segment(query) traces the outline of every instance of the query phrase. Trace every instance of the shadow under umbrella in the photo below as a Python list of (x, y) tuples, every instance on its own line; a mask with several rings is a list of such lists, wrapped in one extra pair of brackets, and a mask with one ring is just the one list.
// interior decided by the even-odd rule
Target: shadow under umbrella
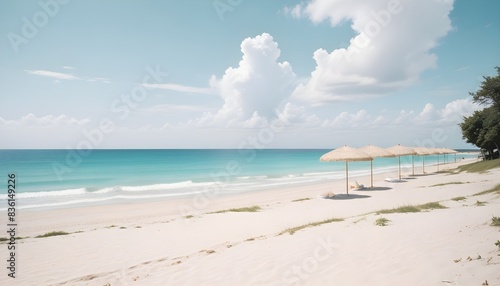
[(415, 174), (411, 176), (413, 177), (422, 177), (426, 176), (437, 175), (434, 173), (427, 173), (423, 174)]
[(356, 191), (366, 192), (375, 191), (384, 191), (394, 189), (390, 187), (374, 187), (372, 188), (367, 188), (355, 190)]

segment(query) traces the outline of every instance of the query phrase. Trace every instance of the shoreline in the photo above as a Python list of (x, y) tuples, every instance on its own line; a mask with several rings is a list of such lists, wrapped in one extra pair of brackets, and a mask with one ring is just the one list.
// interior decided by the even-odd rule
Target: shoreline
[[(75, 207), (19, 209), (19, 217), (26, 220), (31, 226), (30, 222), (41, 216), (47, 221), (62, 220), (68, 222), (60, 227), (71, 226), (69, 231), (80, 231), (74, 227), (80, 225), (78, 216), (83, 216), (87, 213), (98, 213), (103, 215), (103, 221), (113, 221), (116, 212), (108, 213), (106, 209), (113, 208), (123, 217), (129, 219), (136, 219), (144, 216), (153, 217), (161, 215), (174, 219), (190, 216), (200, 216), (205, 213), (219, 211), (225, 209), (245, 207), (258, 204), (278, 204), (284, 201), (300, 200), (305, 198), (316, 199), (321, 197), (330, 192), (341, 195), (345, 194), (345, 178), (336, 178), (329, 180), (292, 184), (291, 186), (281, 185), (276, 187), (237, 193), (218, 193), (216, 189), (209, 189), (205, 192), (201, 192), (180, 197), (162, 198), (157, 201), (151, 201), (151, 199), (134, 201), (111, 201), (104, 204), (73, 206)], [(398, 186), (409, 182), (397, 183), (384, 182), (384, 179), (389, 177), (394, 178), (398, 176), (397, 166), (392, 172), (373, 173), (375, 192), (377, 187), (386, 188), (390, 186)], [(366, 186), (370, 186), (370, 174), (349, 177), (349, 185), (354, 185), (354, 180)], [(475, 158), (459, 162), (446, 164), (447, 169), (452, 169), (464, 164), (475, 162)], [(417, 174), (412, 178), (406, 173), (407, 180), (437, 175), (439, 173), (426, 173), (425, 175)], [(26, 230), (27, 236), (35, 235), (28, 226)], [(369, 188), (365, 190), (356, 191), (356, 193), (365, 193), (370, 192)], [(101, 222), (96, 222), (96, 226), (102, 226)], [(71, 212), (72, 216), (66, 214)]]
[[(194, 183), (189, 180), (190, 184), (199, 185), (195, 187), (186, 187), (186, 189), (173, 189), (172, 193), (167, 190), (163, 191), (146, 191), (144, 192), (130, 191), (119, 193), (106, 197), (104, 193), (96, 192), (92, 192), (84, 193), (81, 198), (70, 194), (58, 195), (52, 195), (47, 198), (37, 198), (38, 193), (24, 193), (18, 193), (18, 199), (27, 205), (19, 205), (17, 209), (25, 211), (42, 211), (62, 209), (71, 209), (84, 207), (101, 206), (107, 206), (121, 204), (127, 204), (146, 203), (157, 200), (159, 201), (180, 200), (188, 199), (198, 193), (209, 191), (215, 188), (219, 189), (217, 197), (236, 196), (243, 194), (277, 190), (285, 188), (315, 185), (333, 181), (345, 180), (345, 173), (327, 172), (325, 173), (317, 173), (322, 176), (316, 178), (312, 176), (308, 178), (310, 174), (306, 174), (291, 177), (287, 176), (275, 178), (266, 178), (265, 182), (260, 179), (251, 182), (251, 186), (244, 186), (249, 183), (242, 181), (236, 182), (239, 178), (229, 177), (230, 183), (225, 183), (217, 180)], [(394, 172), (399, 168), (395, 165), (388, 167), (374, 168), (373, 172), (374, 176), (383, 174), (394, 177)], [(368, 169), (349, 171), (349, 178), (353, 181), (358, 179), (363, 180), (369, 175), (370, 170)], [(441, 163), (439, 168), (452, 168), (457, 164), (476, 161), (476, 159), (470, 158), (454, 162)], [(156, 184), (145, 186), (125, 186), (121, 188), (135, 189), (147, 187), (151, 187), (155, 189), (166, 184)], [(410, 161), (407, 161), (401, 168), (403, 172), (409, 173), (411, 169)], [(421, 176), (422, 166), (415, 164), (415, 176)], [(426, 171), (433, 170), (434, 173), (437, 169), (437, 164), (431, 164), (426, 166)], [(77, 188), (77, 189), (54, 191), (67, 193), (70, 191), (84, 192), (85, 188)], [(169, 185), (176, 185), (185, 184), (189, 182), (177, 182)], [(116, 187), (105, 187), (106, 192), (110, 191)], [(369, 186), (370, 182), (365, 180), (364, 185)], [(102, 197), (86, 197), (87, 195), (92, 196), (99, 195)], [(6, 208), (0, 208), (0, 211), (6, 211)], [(190, 191), (183, 193), (190, 188)]]
[[(260, 285), (322, 285), (330, 280), (333, 272), (338, 285), (351, 285), (354, 280), (361, 284), (384, 285), (387, 278), (395, 284), (415, 285), (419, 281), (427, 281), (426, 285), (442, 285), (444, 280), (475, 286), (482, 276), (493, 285), (500, 280), (496, 272), (500, 259), (493, 244), (498, 237), (498, 230), (484, 223), (499, 215), (500, 197), (492, 194), (475, 197), (471, 195), (497, 186), (500, 173), (498, 168), (484, 174), (463, 173), (459, 175), (444, 173), (419, 176), (404, 183), (388, 183), (383, 180), (389, 173), (374, 175), (375, 190), (353, 190), (348, 198), (345, 194), (345, 180), (339, 180), (267, 191), (212, 198), (207, 201), (190, 199), (42, 211), (26, 210), (19, 213), (20, 236), (29, 238), (19, 240), (19, 263), (22, 270), (19, 274), (19, 285), (68, 283), (72, 285), (120, 285), (127, 283), (134, 285), (164, 285), (167, 281), (176, 285), (245, 285), (253, 281)], [(376, 215), (376, 211), (408, 205), (418, 205), (438, 201), (448, 208), (412, 214), (392, 214)], [(328, 259), (315, 261), (315, 267), (303, 267), (320, 243), (331, 244), (334, 249)], [(300, 230), (293, 234), (279, 234), (288, 229), (333, 219), (338, 218), (342, 220)], [(258, 212), (237, 212), (211, 213), (217, 211), (259, 205)], [(69, 235), (41, 238), (33, 237), (52, 231), (67, 231)], [(385, 227), (375, 226), (373, 221), (380, 216), (389, 219), (389, 225)], [(320, 195), (333, 189), (339, 195), (331, 199), (323, 199)], [(443, 271), (423, 276), (423, 270), (431, 271), (433, 267), (442, 267)], [(182, 212), (182, 207), (197, 209), (195, 204), (202, 206), (197, 213)], [(368, 186), (369, 175), (356, 180)], [(466, 261), (467, 256), (479, 255), (485, 258)], [(476, 199), (486, 202), (482, 207), (474, 205)], [(364, 267), (363, 274), (357, 271), (360, 262)], [(462, 196), (466, 201), (455, 201), (451, 199)], [(301, 268), (300, 275), (292, 270)], [(438, 257), (431, 259), (432, 253), (437, 253)], [(452, 261), (461, 258), (461, 263)]]

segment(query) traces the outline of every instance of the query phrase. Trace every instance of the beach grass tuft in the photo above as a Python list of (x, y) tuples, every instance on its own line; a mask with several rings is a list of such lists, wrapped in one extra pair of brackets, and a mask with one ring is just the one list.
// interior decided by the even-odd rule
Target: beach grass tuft
[(473, 194), (473, 196), (485, 195), (486, 194), (493, 193), (500, 194), (500, 184), (497, 184), (496, 186), (490, 189), (480, 192)]
[[(5, 242), (10, 240), (9, 238), (5, 237), (0, 237), (0, 243)], [(20, 240), (30, 238), (29, 236), (27, 237), (15, 237), (15, 240)]]
[(495, 160), (491, 160), (476, 162), (460, 166), (457, 168), (460, 172), (477, 173), (483, 173), (491, 169), (498, 168), (500, 167), (500, 159), (493, 159)]
[(381, 217), (383, 218), (379, 218), (375, 221), (375, 225), (380, 226), (387, 226), (390, 221), (389, 219), (385, 218)]
[(302, 201), (311, 200), (311, 198), (304, 198), (300, 199), (292, 200), (292, 202), (298, 202)]
[(463, 182), (457, 181), (459, 182), (452, 182), (437, 184), (429, 186), (430, 187), (436, 187), (440, 186), (453, 185), (464, 184), (469, 183), (471, 182)]
[(397, 208), (389, 209), (385, 209), (377, 211), (376, 214), (382, 214), (401, 213), (413, 213), (422, 211), (418, 208), (419, 207), (408, 205), (406, 206), (399, 207)]
[(494, 244), (499, 248), (500, 251), (500, 240), (497, 240), (498, 241)]
[(321, 221), (311, 223), (295, 227), (291, 228), (285, 230), (278, 234), (281, 235), (287, 233), (288, 233), (291, 235), (298, 231), (309, 227), (313, 227), (334, 222), (340, 222), (345, 220), (342, 218), (331, 218), (333, 219), (329, 219)]
[(55, 236), (67, 235), (71, 234), (70, 233), (63, 231), (51, 231), (53, 232), (44, 233), (46, 234), (36, 236), (35, 238), (43, 238)]
[(397, 208), (389, 209), (385, 209), (377, 211), (376, 214), (383, 214), (402, 213), (414, 213), (419, 212), (423, 210), (442, 209), (444, 209), (448, 208), (442, 205), (438, 202), (431, 202), (425, 204), (413, 206), (413, 205), (402, 206)]
[(252, 207), (235, 208), (224, 210), (217, 211), (208, 213), (209, 214), (216, 214), (230, 212), (257, 212), (262, 209), (261, 208), (260, 206), (250, 206)]
[(481, 201), (477, 200), (475, 204), (477, 206), (483, 206), (487, 203), (485, 201)]
[(448, 208), (442, 205), (438, 202), (431, 202), (429, 203), (428, 203), (417, 206), (419, 209), (424, 210), (442, 209), (444, 209)]
[(184, 218), (189, 219), (193, 218), (195, 216), (191, 215), (187, 215), (185, 216), (184, 217)]
[(450, 200), (457, 201), (461, 201), (466, 200), (466, 197), (460, 196), (459, 197), (455, 197)]
[(500, 226), (500, 217), (493, 216), (492, 218), (492, 222), (491, 225), (494, 226)]

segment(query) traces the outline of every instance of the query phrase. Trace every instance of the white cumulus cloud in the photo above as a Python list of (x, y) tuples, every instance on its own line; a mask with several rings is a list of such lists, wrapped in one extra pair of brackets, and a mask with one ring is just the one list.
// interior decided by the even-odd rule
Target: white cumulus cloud
[(371, 117), (367, 111), (362, 109), (353, 114), (349, 114), (348, 112), (342, 112), (333, 119), (328, 119), (323, 121), (322, 126), (325, 127), (334, 127), (338, 128), (342, 127), (349, 128), (368, 125), (372, 124)]
[(313, 56), (317, 66), (307, 82), (299, 85), (293, 93), (294, 97), (315, 104), (319, 104), (334, 101), (354, 100), (367, 97), (378, 96), (403, 88), (417, 82), (421, 73), (436, 66), (437, 58), (432, 52), (432, 48), (436, 47), (440, 38), (444, 37), (452, 28), (449, 14), (453, 7), (453, 0), (422, 0), (418, 1), (404, 0), (365, 0), (361, 1), (341, 0), (312, 0), (301, 6), (301, 13), (294, 12), (294, 14), (306, 15), (311, 22), (318, 23), (329, 20), (333, 27), (349, 21), (357, 35), (351, 39), (349, 47), (336, 49), (330, 52), (322, 48), (318, 49)]
[(285, 61), (279, 63), (280, 50), (270, 34), (264, 33), (253, 38), (247, 38), (242, 41), (241, 46), (242, 58), (237, 67), (229, 67), (220, 79), (213, 75), (210, 81), (211, 86), (224, 101), (223, 107), (215, 113), (206, 112), (201, 118), (190, 121), (196, 125), (208, 125), (231, 126), (240, 125), (244, 122), (246, 126), (257, 126), (276, 117), (276, 111), (290, 95), (296, 77), (290, 64)]
[(299, 19), (302, 17), (302, 4), (298, 4), (292, 7), (285, 7), (284, 9), (284, 13), (290, 15), (294, 18)]
[(455, 100), (447, 104), (443, 110), (442, 109), (441, 116), (443, 121), (452, 122), (461, 122), (463, 117), (472, 115), (475, 111), (483, 109), (479, 104), (473, 102), (468, 98), (462, 99)]

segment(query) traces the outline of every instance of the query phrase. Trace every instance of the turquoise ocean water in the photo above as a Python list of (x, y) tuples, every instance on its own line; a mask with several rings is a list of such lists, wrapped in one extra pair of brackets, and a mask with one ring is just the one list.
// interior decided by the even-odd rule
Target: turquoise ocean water
[[(7, 206), (7, 176), (12, 173), (16, 174), (17, 205), (19, 209), (55, 208), (105, 204), (114, 202), (151, 201), (192, 195), (217, 185), (221, 195), (256, 191), (271, 191), (277, 187), (298, 184), (307, 184), (328, 180), (345, 178), (345, 162), (320, 162), (319, 157), (330, 150), (317, 150), (266, 149), (264, 150), (94, 150), (84, 153), (74, 150), (0, 150), (0, 187), (0, 210), (5, 210)], [(373, 161), (374, 173), (397, 170), (398, 158), (377, 158)], [(349, 167), (350, 177), (370, 174), (370, 162), (350, 162)], [(431, 172), (436, 171), (437, 156), (425, 156), (426, 171)], [(411, 172), (412, 156), (401, 157), (402, 165), (406, 173)], [(422, 157), (414, 156), (415, 174), (422, 173)], [(438, 157), (441, 162), (455, 162), (455, 155), (442, 156)], [(470, 153), (458, 153), (457, 158), (475, 158), (478, 154)]]

